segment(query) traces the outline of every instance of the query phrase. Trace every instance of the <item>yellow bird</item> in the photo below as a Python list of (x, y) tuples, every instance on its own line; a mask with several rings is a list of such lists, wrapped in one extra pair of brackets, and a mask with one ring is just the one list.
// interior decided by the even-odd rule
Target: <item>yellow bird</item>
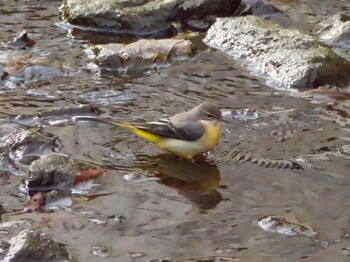
[(134, 125), (128, 122), (118, 123), (107, 119), (91, 117), (75, 117), (75, 120), (97, 121), (127, 128), (137, 135), (152, 143), (165, 152), (171, 153), (183, 158), (190, 159), (197, 155), (199, 155), (211, 150), (218, 144), (221, 134), (220, 122), (222, 119), (221, 113), (219, 107), (215, 104), (209, 102), (205, 102), (188, 111), (179, 113), (169, 118), (163, 119), (153, 122), (149, 122), (142, 125)]

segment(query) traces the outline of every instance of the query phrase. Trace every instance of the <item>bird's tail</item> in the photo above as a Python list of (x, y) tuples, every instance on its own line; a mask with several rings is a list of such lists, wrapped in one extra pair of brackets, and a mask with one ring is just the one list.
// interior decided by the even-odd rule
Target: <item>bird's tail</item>
[(130, 131), (139, 136), (145, 139), (150, 142), (157, 144), (159, 142), (160, 138), (160, 137), (151, 133), (141, 129), (136, 126), (135, 126), (128, 122), (117, 122), (110, 120), (112, 119), (94, 117), (84, 116), (78, 116), (73, 118), (74, 121), (90, 121), (106, 123), (107, 124), (125, 128), (129, 129)]
[(72, 118), (73, 121), (87, 121), (100, 122), (105, 123), (111, 125), (122, 127), (127, 127), (122, 123), (115, 122), (110, 119), (106, 118), (102, 118), (86, 116), (77, 116)]

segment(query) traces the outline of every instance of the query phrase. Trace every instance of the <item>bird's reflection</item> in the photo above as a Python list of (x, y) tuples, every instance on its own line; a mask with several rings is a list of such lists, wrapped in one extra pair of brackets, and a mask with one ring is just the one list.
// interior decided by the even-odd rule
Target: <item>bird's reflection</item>
[(184, 159), (180, 159), (170, 155), (161, 155), (148, 160), (149, 165), (142, 166), (142, 169), (152, 173), (161, 180), (158, 182), (164, 185), (175, 189), (179, 193), (198, 205), (202, 209), (210, 209), (215, 208), (222, 199), (221, 193), (217, 191), (220, 184), (220, 172), (214, 162), (208, 162), (208, 160), (195, 162)]

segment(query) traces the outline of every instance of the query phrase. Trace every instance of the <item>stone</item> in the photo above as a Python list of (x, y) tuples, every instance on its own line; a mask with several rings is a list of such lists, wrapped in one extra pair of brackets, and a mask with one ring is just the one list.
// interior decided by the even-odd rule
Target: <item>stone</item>
[(22, 230), (18, 235), (14, 237), (9, 241), (9, 245), (5, 245), (7, 252), (4, 258), (3, 262), (12, 262), (35, 261), (67, 261), (71, 257), (63, 244), (56, 242), (49, 236), (43, 233), (30, 230)]
[(348, 84), (350, 80), (350, 63), (346, 60), (318, 41), (311, 36), (303, 34), (296, 30), (286, 29), (263, 19), (263, 18), (251, 16), (246, 17), (228, 18), (218, 18), (208, 31), (204, 41), (209, 46), (222, 50), (227, 53), (235, 59), (242, 61), (247, 68), (254, 73), (267, 79), (266, 83), (271, 86), (280, 89), (295, 88), (299, 89), (308, 88), (316, 88), (327, 84), (331, 85), (344, 86)]
[(73, 182), (75, 177), (79, 172), (79, 168), (77, 164), (71, 161), (66, 157), (62, 155), (54, 154), (49, 154), (37, 160), (32, 162), (27, 175), (25, 179), (25, 184), (28, 188), (39, 187), (46, 187), (59, 186), (60, 188), (64, 188), (73, 186)]
[(90, 58), (94, 59), (95, 63), (99, 66), (104, 68), (119, 69), (140, 69), (148, 67), (155, 64), (166, 64), (176, 59), (186, 59), (192, 55), (192, 45), (189, 40), (177, 39), (141, 39), (141, 40), (128, 44), (114, 44), (96, 45), (88, 48), (87, 52)]
[(60, 8), (61, 16), (63, 20), (73, 24), (103, 28), (112, 28), (116, 30), (123, 30), (123, 33), (128, 33), (145, 35), (151, 35), (171, 27), (173, 22), (179, 19), (185, 19), (193, 16), (202, 17), (208, 15), (228, 15), (232, 14), (240, 4), (241, 0), (94, 0), (90, 1), (84, 0), (63, 0)]

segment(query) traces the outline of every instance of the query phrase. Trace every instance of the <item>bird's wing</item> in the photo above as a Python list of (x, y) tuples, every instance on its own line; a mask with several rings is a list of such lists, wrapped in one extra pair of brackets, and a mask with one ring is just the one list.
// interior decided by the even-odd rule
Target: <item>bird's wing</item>
[(189, 141), (193, 141), (197, 140), (204, 134), (205, 130), (203, 126), (199, 122), (195, 121), (188, 123), (176, 123), (176, 127), (169, 119), (161, 119), (156, 122), (149, 122), (143, 125), (135, 125), (135, 127), (139, 129), (162, 137), (163, 138), (168, 138), (179, 139)]

